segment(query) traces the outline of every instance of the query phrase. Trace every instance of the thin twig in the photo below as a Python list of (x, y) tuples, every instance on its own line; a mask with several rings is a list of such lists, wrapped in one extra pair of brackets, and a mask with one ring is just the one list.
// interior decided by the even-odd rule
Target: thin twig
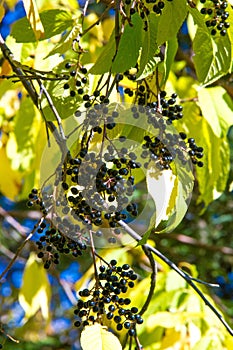
[(198, 248), (201, 248), (215, 252), (220, 252), (226, 255), (232, 255), (233, 257), (233, 249), (230, 247), (225, 246), (209, 245), (198, 240), (192, 237), (182, 234), (165, 234), (167, 233), (163, 234), (163, 238), (168, 238), (182, 243), (185, 244), (194, 246)]
[[(56, 81), (67, 80), (67, 76), (55, 77), (54, 78), (46, 77), (35, 75), (25, 75), (25, 78), (29, 81), (34, 80), (38, 80), (38, 77), (40, 80), (51, 81)], [(13, 82), (17, 82), (21, 81), (22, 76), (14, 74), (15, 75), (0, 75), (0, 79), (5, 79), (9, 80), (10, 79), (14, 79), (19, 78)]]
[(93, 232), (89, 231), (90, 240), (90, 244), (91, 250), (93, 261), (94, 268), (94, 272), (96, 283), (97, 288), (99, 284), (98, 270), (97, 272), (96, 259), (95, 249), (92, 233)]
[(69, 283), (65, 280), (61, 278), (60, 277), (60, 273), (59, 273), (55, 270), (52, 272), (54, 276), (63, 289), (67, 297), (73, 306), (74, 305), (77, 303), (77, 299), (75, 297), (72, 292), (72, 289), (70, 283)]
[(8, 212), (1, 207), (0, 208), (0, 216), (2, 216), (6, 222), (10, 225), (23, 236), (25, 236), (28, 232), (29, 234), (29, 229), (28, 229), (20, 224), (17, 220), (10, 215), (9, 214)]
[(97, 21), (96, 21), (85, 30), (83, 32), (81, 35), (82, 37), (94, 27), (100, 23), (100, 22), (105, 16), (108, 12), (109, 10), (112, 6), (112, 4), (110, 4), (100, 16)]
[(23, 85), (27, 91), (32, 100), (36, 107), (38, 107), (38, 97), (34, 87), (32, 83), (27, 80), (29, 79), (26, 78), (24, 73), (22, 69), (17, 66), (16, 62), (12, 53), (5, 43), (5, 42), (1, 35), (0, 36), (0, 47), (2, 51), (4, 57), (9, 63), (12, 68), (13, 71), (19, 76), (21, 81)]
[(19, 343), (20, 341), (16, 339), (9, 334), (5, 332), (5, 331), (0, 324), (0, 332), (6, 337), (12, 341), (16, 343)]
[(42, 222), (43, 222), (44, 218), (43, 216), (37, 223), (34, 227), (30, 234), (29, 234), (18, 248), (13, 258), (9, 263), (2, 273), (0, 275), (0, 281), (11, 268), (17, 259), (19, 255), (28, 241), (31, 239), (38, 227)]
[(64, 142), (66, 141), (66, 139), (63, 128), (60, 115), (59, 114), (54, 104), (53, 103), (52, 99), (50, 95), (45, 87), (41, 82), (42, 81), (38, 80), (39, 85), (42, 93), (44, 94), (53, 113), (57, 121), (61, 137)]
[[(14, 258), (15, 254), (7, 248), (2, 244), (0, 244), (0, 249), (1, 253), (5, 255), (7, 258), (12, 259)], [(18, 260), (19, 261), (23, 263), (25, 263), (26, 260), (23, 258), (19, 257)]]
[[(233, 337), (233, 330), (214, 306), (211, 302), (209, 302), (200, 289), (194, 284), (193, 279), (193, 278), (180, 269), (170, 260), (159, 251), (155, 248), (149, 245), (149, 244), (142, 245), (154, 254), (167, 264), (168, 266), (174, 270), (192, 287), (201, 298), (204, 302), (214, 313), (227, 330)], [(141, 236), (138, 234), (123, 221), (119, 221), (119, 223), (125, 230), (128, 234), (138, 242), (141, 240)]]

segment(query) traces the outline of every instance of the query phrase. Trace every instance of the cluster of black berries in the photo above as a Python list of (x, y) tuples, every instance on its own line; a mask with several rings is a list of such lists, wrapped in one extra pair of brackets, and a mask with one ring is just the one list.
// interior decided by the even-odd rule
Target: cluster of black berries
[[(119, 159), (115, 155), (116, 150), (110, 144), (103, 156), (103, 160), (98, 158), (94, 152), (86, 153), (85, 158), (85, 163), (80, 155), (76, 158), (70, 158), (68, 162), (63, 165), (62, 176), (63, 180), (61, 184), (62, 188), (61, 197), (56, 203), (56, 207), (63, 206), (61, 211), (63, 215), (70, 213), (73, 218), (85, 225), (88, 229), (92, 230), (94, 226), (101, 226), (105, 223), (112, 229), (113, 237), (110, 237), (111, 244), (115, 242), (114, 236), (119, 235), (121, 231), (118, 227), (118, 221), (126, 219), (127, 215), (123, 212), (125, 208), (133, 217), (138, 215), (137, 207), (135, 203), (130, 203), (129, 197), (133, 196), (134, 188), (134, 178), (132, 174), (133, 170), (139, 168), (140, 164), (133, 160), (136, 156), (131, 153), (131, 159), (126, 159), (127, 148), (122, 147), (118, 152)], [(101, 229), (96, 231), (97, 236), (101, 236)]]
[(87, 85), (88, 80), (87, 73), (87, 69), (84, 67), (78, 67), (80, 68), (75, 67), (75, 65), (69, 62), (65, 63), (65, 69), (68, 69), (69, 71), (68, 81), (63, 85), (64, 90), (69, 90), (70, 96), (73, 97), (77, 94), (81, 96), (85, 102), (85, 96), (86, 96), (85, 92), (88, 90)]
[(167, 94), (165, 91), (161, 91), (160, 95), (157, 101), (154, 101), (149, 103), (149, 107), (162, 114), (162, 116), (166, 118), (166, 123), (171, 125), (173, 121), (181, 119), (183, 116), (183, 107), (180, 105), (176, 103), (177, 94), (173, 93), (169, 98), (165, 98)]
[(136, 333), (136, 324), (142, 324), (143, 320), (136, 307), (129, 307), (131, 300), (128, 298), (124, 298), (123, 295), (130, 288), (134, 288), (134, 282), (137, 278), (137, 276), (127, 263), (121, 266), (117, 266), (117, 261), (112, 259), (109, 266), (101, 265), (99, 269), (98, 277), (94, 286), (90, 289), (85, 289), (79, 292), (81, 299), (77, 302), (77, 307), (74, 311), (75, 315), (77, 315), (79, 319), (73, 324), (77, 327), (89, 325), (95, 322), (104, 323), (105, 316), (108, 320), (112, 320), (116, 324), (116, 328), (119, 332), (123, 329), (127, 329), (130, 336), (134, 336)]
[[(109, 100), (107, 96), (102, 94), (101, 93), (102, 88), (97, 89), (96, 88), (92, 95), (88, 93), (88, 72), (86, 67), (79, 67), (75, 69), (74, 68), (75, 65), (69, 62), (65, 63), (65, 69), (69, 69), (69, 76), (65, 77), (69, 79), (63, 86), (64, 90), (69, 90), (70, 96), (73, 97), (77, 94), (82, 100), (86, 109), (90, 108), (94, 103), (103, 104), (108, 104)], [(116, 81), (118, 82), (123, 79), (123, 75), (117, 74)]]
[[(156, 167), (161, 170), (170, 168), (170, 165), (176, 156), (176, 154), (172, 155), (172, 154), (169, 150), (164, 144), (158, 137), (151, 137), (147, 134), (144, 138), (145, 143), (142, 146), (143, 150), (141, 156), (142, 158), (149, 159), (149, 161), (152, 161), (156, 163)], [(148, 162), (143, 165), (147, 168), (149, 164), (149, 162)], [(172, 149), (174, 150), (174, 146)]]
[[(162, 11), (164, 8), (166, 6), (164, 1), (162, 0), (156, 1), (158, 0), (153, 1), (155, 0), (151, 1), (152, 0), (146, 0), (146, 3), (151, 3), (155, 4), (153, 6), (153, 12), (159, 15), (163, 14), (162, 13)], [(167, 0), (168, 2), (172, 2), (172, 0)]]
[(38, 190), (35, 188), (33, 188), (28, 196), (27, 206), (30, 208), (34, 206), (35, 205), (39, 207), (39, 210), (44, 214), (42, 215), (47, 215), (47, 212), (44, 201), (42, 200)]
[[(143, 1), (138, 1), (136, 2), (136, 6), (131, 8), (130, 10), (130, 14), (132, 15), (137, 11), (142, 19), (144, 19), (149, 15), (151, 10), (151, 6), (147, 6), (152, 4), (152, 9), (154, 13), (158, 15), (162, 15), (162, 12), (166, 5), (166, 2), (171, 2), (174, 0), (165, 0), (167, 1), (161, 0), (147, 0)], [(131, 0), (127, 0), (124, 2), (128, 5), (132, 4), (131, 3)], [(145, 21), (145, 25), (144, 29), (147, 30), (147, 21)]]
[(227, 1), (215, 0), (200, 0), (201, 3), (205, 6), (200, 10), (201, 14), (205, 15), (205, 23), (207, 27), (211, 29), (211, 35), (216, 35), (219, 31), (220, 35), (225, 36), (227, 32), (227, 30), (230, 26), (230, 24), (227, 20), (229, 16), (229, 12), (227, 11), (226, 10), (228, 6), (228, 2)]
[[(53, 227), (45, 230), (46, 226), (45, 222), (42, 222), (37, 229), (37, 233), (41, 234), (44, 233), (36, 243), (37, 247), (39, 251), (37, 255), (39, 258), (43, 259), (44, 263), (44, 268), (48, 270), (52, 263), (56, 265), (60, 263), (59, 262), (60, 254), (71, 254), (75, 257), (81, 256), (83, 250), (86, 250), (86, 244), (82, 242), (82, 237), (80, 237), (80, 240), (75, 241), (68, 237), (63, 235), (61, 231)], [(81, 229), (78, 227), (74, 227), (74, 230)]]
[[(92, 127), (91, 133), (92, 131), (92, 133), (96, 132), (100, 134), (102, 133), (104, 127), (106, 127), (106, 129), (110, 130), (114, 128), (116, 124), (116, 120), (119, 115), (119, 113), (115, 110), (110, 110), (107, 104), (103, 103), (99, 104), (95, 103), (92, 108), (88, 109), (88, 110), (85, 116), (84, 127)], [(74, 114), (77, 118), (81, 116), (83, 114), (78, 109)], [(86, 149), (85, 145), (83, 148)], [(103, 124), (103, 127), (100, 126)]]
[[(143, 165), (146, 169), (152, 161), (159, 170), (170, 169), (171, 167), (171, 163), (176, 160), (181, 165), (186, 165), (189, 159), (191, 159), (192, 163), (202, 167), (204, 163), (198, 160), (203, 157), (203, 148), (196, 145), (194, 139), (190, 138), (186, 141), (187, 137), (185, 133), (176, 134), (173, 129), (168, 129), (167, 125), (171, 124), (173, 120), (182, 118), (182, 106), (176, 105), (180, 112), (171, 111), (175, 114), (169, 117), (165, 122), (164, 117), (165, 112), (161, 114), (157, 112), (158, 108), (157, 103), (151, 103), (150, 106), (135, 106), (131, 108), (134, 118), (140, 118), (140, 113), (145, 113), (147, 116), (147, 120), (148, 124), (153, 126), (155, 130), (159, 131), (158, 136), (150, 135), (149, 134), (144, 136), (144, 142), (142, 145), (142, 149), (141, 158), (146, 160)], [(175, 98), (175, 93), (171, 99), (173, 104)], [(169, 111), (169, 103), (168, 107), (162, 111)], [(179, 115), (177, 117), (175, 113)]]
[[(172, 124), (173, 121), (181, 119), (183, 116), (183, 112), (182, 114), (183, 109), (182, 105), (177, 104), (177, 94), (173, 93), (170, 97), (167, 97), (166, 91), (161, 91), (157, 99), (155, 100), (153, 92), (147, 87), (143, 83), (138, 86), (135, 94), (136, 94), (134, 103), (142, 106), (146, 106), (148, 110), (152, 113), (158, 113), (162, 115), (166, 120), (166, 124)], [(134, 95), (134, 91), (130, 88), (126, 88), (124, 92), (131, 97)], [(134, 118), (140, 117), (137, 111), (137, 107), (134, 106), (132, 110), (134, 114)], [(129, 78), (129, 74), (127, 77)]]
[[(81, 137), (80, 148), (79, 152), (72, 156), (68, 154), (65, 161), (56, 174), (55, 186), (60, 186), (60, 190), (56, 198), (56, 211), (58, 210), (65, 220), (68, 221), (65, 216), (67, 215), (82, 227), (84, 226), (89, 230), (93, 231), (98, 236), (102, 235), (101, 229), (96, 231), (96, 227), (102, 226), (110, 228), (112, 235), (109, 239), (109, 243), (114, 243), (117, 235), (121, 233), (118, 222), (127, 218), (127, 212), (131, 218), (138, 215), (137, 205), (130, 200), (134, 192), (134, 179), (133, 172), (141, 167), (136, 154), (128, 151), (127, 147), (123, 147), (123, 142), (127, 139), (123, 136), (120, 136), (116, 147), (114, 142), (110, 142), (106, 138), (104, 147), (101, 152), (89, 151), (90, 143), (95, 134), (102, 135), (102, 139), (105, 139), (108, 131), (112, 130), (116, 125), (116, 119), (119, 114), (115, 109), (113, 110), (105, 104), (96, 104), (86, 112), (86, 117), (83, 124), (83, 133)], [(49, 202), (50, 198), (44, 194), (47, 208), (51, 206)], [(81, 116), (81, 111), (75, 111), (76, 118)], [(61, 229), (67, 231), (63, 222), (60, 222)]]
[[(203, 147), (197, 146), (194, 138), (188, 138), (187, 142), (188, 146), (188, 153), (193, 164), (199, 166), (199, 167), (203, 167), (204, 163), (198, 159), (204, 158), (203, 157)], [(187, 139), (187, 135), (185, 133), (181, 132), (180, 135), (183, 140), (185, 140)]]

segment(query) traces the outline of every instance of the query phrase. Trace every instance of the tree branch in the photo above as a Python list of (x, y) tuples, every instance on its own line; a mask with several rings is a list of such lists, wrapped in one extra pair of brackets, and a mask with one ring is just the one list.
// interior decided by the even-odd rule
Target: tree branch
[(26, 227), (23, 226), (16, 220), (6, 211), (1, 207), (0, 208), (0, 216), (2, 216), (6, 222), (10, 225), (23, 236), (30, 232), (29, 231)]
[(168, 238), (183, 243), (183, 244), (197, 246), (195, 247), (202, 248), (215, 252), (220, 252), (226, 255), (233, 255), (233, 249), (229, 247), (223, 246), (217, 246), (209, 245), (205, 243), (201, 242), (194, 238), (186, 235), (180, 234), (165, 234), (167, 233), (163, 234), (163, 238)]
[(22, 243), (18, 248), (13, 258), (12, 259), (0, 275), (0, 281), (11, 268), (17, 259), (19, 255), (28, 241), (29, 241), (37, 229), (39, 225), (43, 222), (44, 218), (43, 216), (34, 227), (34, 228), (31, 232), (25, 239)]
[[(28, 80), (28, 76), (25, 73), (23, 69), (20, 65), (14, 58), (13, 54), (5, 43), (5, 41), (0, 34), (0, 47), (2, 51), (4, 57), (9, 63), (13, 70), (16, 74), (22, 83), (32, 100), (34, 104), (38, 109), (41, 113), (41, 109), (39, 103), (38, 95), (32, 82)], [(61, 125), (61, 119), (55, 108), (49, 95), (41, 82), (40, 83), (38, 77), (37, 81), (42, 90), (45, 95), (49, 105), (57, 121), (60, 131), (60, 135), (57, 129), (53, 122), (45, 120), (46, 124), (50, 130), (53, 134), (61, 150), (63, 155), (67, 153), (67, 148), (66, 146), (64, 132)]]
[[(170, 260), (159, 251), (155, 248), (151, 246), (148, 244), (144, 244), (143, 247), (147, 249), (158, 257), (167, 264), (170, 268), (174, 270), (192, 287), (201, 298), (204, 302), (214, 313), (227, 330), (233, 337), (233, 330), (229, 325), (224, 319), (217, 309), (208, 300), (204, 295), (200, 289), (195, 285), (193, 281), (194, 279), (186, 273), (180, 269)], [(132, 238), (138, 242), (141, 240), (141, 236), (139, 235), (132, 229), (123, 221), (122, 220), (118, 222)]]

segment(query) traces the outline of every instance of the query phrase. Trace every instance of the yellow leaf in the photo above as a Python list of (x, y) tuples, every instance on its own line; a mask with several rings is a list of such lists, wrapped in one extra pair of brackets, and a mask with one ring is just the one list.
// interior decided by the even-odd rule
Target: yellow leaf
[(2, 6), (0, 6), (0, 22), (1, 22), (5, 14), (5, 8)]
[(0, 192), (5, 196), (12, 200), (16, 199), (15, 198), (19, 193), (21, 189), (22, 183), (22, 176), (24, 176), (17, 171), (12, 170), (10, 161), (6, 154), (6, 148), (1, 146), (0, 151), (0, 160), (1, 158), (0, 167)]
[(203, 317), (203, 314), (199, 312), (180, 312), (174, 313), (163, 311), (165, 312), (158, 312), (155, 314), (149, 316), (146, 322), (147, 322), (147, 328), (149, 332), (151, 330), (158, 326), (166, 328), (174, 328), (178, 329), (188, 322), (195, 319), (200, 319), (198, 318)]
[(229, 350), (233, 349), (233, 338), (228, 335), (227, 336), (225, 341), (226, 349)]
[(26, 13), (27, 18), (34, 32), (36, 39), (38, 40), (44, 37), (44, 28), (42, 23), (40, 19), (39, 13), (35, 2), (34, 0), (23, 0), (24, 6)]
[(13, 9), (16, 4), (18, 0), (7, 0), (5, 1), (7, 5), (10, 9)]
[(48, 279), (47, 274), (42, 264), (37, 261), (35, 253), (31, 253), (29, 258), (25, 266), (23, 277), (23, 283), (19, 293), (19, 302), (24, 310), (25, 312), (25, 321), (27, 321), (30, 317), (34, 316), (39, 309), (41, 309), (42, 316), (47, 320), (49, 316), (49, 308), (51, 293), (51, 288)]
[(163, 338), (161, 345), (161, 350), (171, 350), (176, 349), (183, 350), (182, 343), (182, 334), (174, 329), (168, 329), (167, 331), (166, 329), (165, 335)]
[(118, 338), (112, 333), (106, 330), (107, 329), (99, 324), (95, 324), (91, 326), (86, 326), (82, 332), (80, 342), (83, 350), (108, 350), (112, 349), (117, 350), (122, 350), (122, 347)]

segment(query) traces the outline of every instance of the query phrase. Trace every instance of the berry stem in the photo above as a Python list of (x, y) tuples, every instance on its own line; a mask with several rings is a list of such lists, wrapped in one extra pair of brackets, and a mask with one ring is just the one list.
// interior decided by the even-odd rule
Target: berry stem
[(98, 272), (96, 264), (96, 258), (95, 249), (92, 233), (90, 229), (89, 233), (90, 239), (90, 244), (92, 257), (93, 259), (94, 271), (96, 283), (96, 287), (98, 288), (99, 284), (99, 279)]
[(14, 338), (9, 334), (5, 332), (5, 331), (2, 327), (1, 322), (0, 325), (0, 333), (5, 334), (3, 335), (12, 341), (16, 343), (19, 343), (20, 341)]
[(151, 278), (150, 289), (146, 300), (139, 313), (141, 315), (143, 315), (147, 309), (150, 303), (153, 296), (156, 284), (157, 268), (157, 264), (153, 257), (153, 256), (150, 250), (148, 249), (143, 245), (142, 248), (145, 254), (149, 260), (152, 269)]

